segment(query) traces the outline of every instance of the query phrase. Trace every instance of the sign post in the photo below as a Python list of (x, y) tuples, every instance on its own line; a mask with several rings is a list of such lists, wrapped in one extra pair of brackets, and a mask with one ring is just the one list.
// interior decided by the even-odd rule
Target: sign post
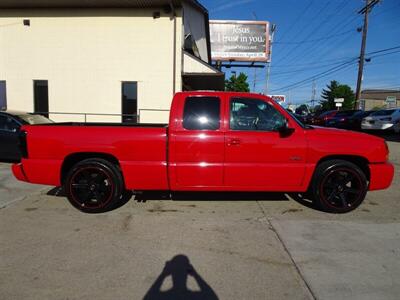
[(344, 98), (334, 98), (335, 105), (338, 109), (339, 111), (340, 107), (342, 107), (344, 102)]

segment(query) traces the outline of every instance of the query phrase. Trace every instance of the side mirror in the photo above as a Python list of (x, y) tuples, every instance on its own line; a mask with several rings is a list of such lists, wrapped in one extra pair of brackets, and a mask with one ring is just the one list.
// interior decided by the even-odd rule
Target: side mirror
[(286, 118), (284, 124), (280, 127), (278, 128), (278, 132), (279, 132), (281, 137), (286, 137), (291, 135), (295, 130), (294, 128), (289, 127), (288, 121)]

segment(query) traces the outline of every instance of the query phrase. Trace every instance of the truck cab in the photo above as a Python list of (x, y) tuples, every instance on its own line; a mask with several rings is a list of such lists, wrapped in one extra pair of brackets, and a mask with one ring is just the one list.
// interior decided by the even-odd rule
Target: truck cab
[(204, 190), (249, 190), (254, 191), (283, 189), (290, 190), (297, 189), (301, 186), (305, 173), (306, 151), (306, 140), (303, 127), (292, 119), (280, 105), (264, 96), (256, 94), (226, 93), (217, 94), (215, 93), (200, 92), (196, 93), (179, 93), (174, 100), (171, 111), (169, 142), (170, 148), (169, 157), (172, 189), (185, 190), (199, 189)]

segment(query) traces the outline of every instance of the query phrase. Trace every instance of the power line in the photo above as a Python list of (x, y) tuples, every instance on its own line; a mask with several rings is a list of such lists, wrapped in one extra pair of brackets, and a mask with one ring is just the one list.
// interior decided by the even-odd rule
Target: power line
[(384, 53), (372, 56), (370, 57), (373, 58), (374, 58), (388, 55), (398, 53), (400, 53), (400, 50), (396, 51), (393, 51), (388, 53)]
[(301, 17), (305, 15), (307, 11), (311, 6), (313, 4), (314, 0), (311, 0), (307, 6), (306, 6), (304, 10), (302, 10), (300, 14), (297, 16), (296, 17), (294, 21), (289, 27), (289, 29), (284, 32), (281, 37), (280, 40), (284, 38), (284, 36), (288, 34), (294, 27), (294, 25), (296, 25), (301, 18)]
[[(305, 79), (288, 85), (277, 89), (272, 90), (275, 92), (275, 91), (286, 90), (290, 88), (293, 88), (299, 85), (299, 86), (303, 83), (309, 82), (315, 79), (321, 78), (334, 73), (347, 67), (355, 64), (357, 59), (353, 59), (346, 62), (339, 64), (334, 67), (322, 72), (312, 76)], [(393, 47), (379, 50), (368, 53), (368, 55), (371, 54), (376, 54), (371, 56), (372, 58), (376, 57), (389, 55), (397, 53), (400, 53), (400, 45), (395, 47)], [(382, 53), (385, 52), (387, 53)]]
[(386, 13), (390, 11), (393, 11), (393, 9), (399, 6), (400, 6), (400, 3), (398, 3), (386, 9), (375, 14), (371, 13), (371, 16), (375, 17)]
[[(328, 1), (313, 17), (312, 19), (314, 20), (328, 7), (329, 3)], [(277, 63), (278, 63), (283, 60), (291, 54), (292, 50), (292, 49), (296, 49), (292, 47), (293, 48), (290, 48), (286, 55), (283, 58), (279, 59)], [(313, 23), (309, 23), (305, 26), (304, 26), (300, 32), (305, 30), (305, 28), (306, 28), (312, 24)], [(303, 40), (307, 40), (308, 39), (308, 35), (307, 37)]]
[(331, 74), (331, 73), (339, 70), (350, 65), (356, 64), (354, 60), (351, 60), (351, 61), (344, 63), (338, 65), (334, 67), (322, 72), (312, 76), (305, 79), (288, 85), (274, 90), (275, 91), (282, 90), (286, 90), (290, 88), (292, 88), (298, 85), (310, 81), (308, 80), (312, 80), (320, 78), (321, 76), (325, 76)]
[(310, 62), (312, 63), (295, 64), (285, 65), (272, 66), (270, 67), (277, 68), (286, 68), (297, 67), (314, 65), (318, 65), (330, 62), (335, 62), (331, 64), (328, 65), (338, 64), (337, 63), (344, 61), (343, 62), (353, 58), (357, 58), (357, 56), (350, 56), (348, 57), (344, 57), (329, 59), (321, 61), (319, 61), (315, 63)]
[[(336, 66), (341, 63), (345, 63), (358, 60), (358, 57), (354, 56), (353, 58), (348, 58), (344, 60), (340, 61), (336, 60), (336, 61), (337, 62), (328, 64), (316, 66), (311, 68), (309, 67), (298, 69), (285, 71), (274, 73), (274, 79), (279, 78), (284, 78), (290, 76), (290, 74), (304, 72), (325, 67), (334, 65), (335, 66)], [(370, 58), (374, 58), (393, 54), (398, 53), (400, 52), (400, 50), (396, 51), (393, 50), (400, 49), (400, 46), (394, 46), (396, 47), (392, 47), (378, 50), (366, 53), (367, 56), (370, 56)], [(260, 79), (255, 82), (260, 82), (264, 79)], [(367, 65), (369, 66), (373, 64), (372, 63)]]
[[(321, 57), (324, 57), (332, 51), (332, 45), (335, 45), (336, 49), (339, 45), (343, 45), (348, 39), (351, 35), (359, 34), (358, 33), (355, 28), (354, 26), (351, 34), (345, 34), (344, 38), (339, 41), (335, 38), (332, 40), (328, 40), (318, 44), (317, 46), (307, 47), (309, 48), (304, 49), (304, 53), (301, 53), (291, 59), (291, 61), (298, 59), (300, 57), (303, 59), (308, 57), (312, 58), (312, 62), (317, 60)], [(348, 24), (350, 24), (357, 20), (357, 17), (355, 17)], [(328, 47), (324, 49), (323, 47), (329, 45)], [(317, 53), (319, 54), (316, 58), (315, 54)]]
[(310, 40), (305, 41), (293, 42), (275, 42), (275, 44), (302, 44), (316, 42), (333, 38), (339, 36), (341, 36), (350, 32), (354, 32), (354, 30), (352, 29), (350, 30), (348, 30), (341, 33), (332, 35), (327, 37), (323, 37)]
[[(314, 61), (320, 57), (324, 57), (331, 49), (334, 44), (336, 48), (338, 45), (342, 45), (348, 38), (351, 35), (358, 34), (355, 27), (353, 27), (352, 33), (349, 29), (349, 33), (345, 35), (343, 39), (339, 42), (335, 42), (339, 37), (331, 40), (327, 40), (317, 44), (316, 46), (312, 45), (306, 48), (301, 52), (291, 58), (288, 62), (294, 61), (298, 59), (304, 59), (310, 57)], [(331, 32), (336, 33), (341, 29), (345, 28), (349, 25), (357, 21), (358, 17), (356, 16), (353, 18), (343, 26), (339, 24), (332, 27), (327, 31)], [(329, 44), (329, 47), (321, 52), (320, 49)], [(317, 58), (314, 54), (318, 53)]]
[(389, 48), (379, 50), (371, 52), (365, 53), (368, 55), (379, 53), (388, 51), (398, 49), (400, 49), (400, 45), (398, 46), (397, 46)]
[[(336, 70), (334, 70), (330, 72), (327, 74), (325, 74), (314, 79), (313, 80), (317, 81), (315, 82), (320, 82), (322, 79), (323, 78), (329, 75), (340, 72), (355, 66), (357, 64), (353, 63), (346, 66), (344, 66)], [(292, 89), (294, 88), (297, 89), (301, 87), (303, 87), (310, 84), (312, 81), (310, 80), (306, 82), (305, 82), (294, 87), (289, 88)]]
[[(308, 33), (308, 34), (302, 41), (302, 42), (306, 41), (313, 35), (324, 27), (327, 23), (325, 18), (320, 21), (317, 26), (316, 25), (312, 31)], [(339, 3), (339, 5), (334, 8), (335, 14), (337, 14), (351, 1), (344, 0)], [(300, 47), (293, 46), (295, 47), (290, 48), (289, 52), (282, 58), (279, 61), (285, 60), (293, 54), (297, 52), (296, 50), (300, 49), (302, 45), (298, 46)], [(316, 13), (315, 19), (327, 8), (330, 3), (331, 2), (327, 2), (325, 6), (324, 5), (317, 14)], [(294, 57), (290, 60), (288, 61), (292, 61), (297, 57), (302, 56), (301, 53), (300, 54)], [(336, 26), (332, 28), (331, 32), (335, 29), (337, 29), (337, 26)]]

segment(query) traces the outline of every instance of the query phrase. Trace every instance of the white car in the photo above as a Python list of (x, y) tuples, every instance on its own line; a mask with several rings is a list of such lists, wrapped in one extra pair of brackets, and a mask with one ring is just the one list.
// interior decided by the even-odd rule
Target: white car
[(399, 126), (400, 118), (400, 108), (396, 108), (394, 109), (386, 109), (377, 111), (372, 113), (367, 117), (362, 120), (361, 127), (364, 130), (395, 130), (396, 132), (400, 131), (400, 124)]

